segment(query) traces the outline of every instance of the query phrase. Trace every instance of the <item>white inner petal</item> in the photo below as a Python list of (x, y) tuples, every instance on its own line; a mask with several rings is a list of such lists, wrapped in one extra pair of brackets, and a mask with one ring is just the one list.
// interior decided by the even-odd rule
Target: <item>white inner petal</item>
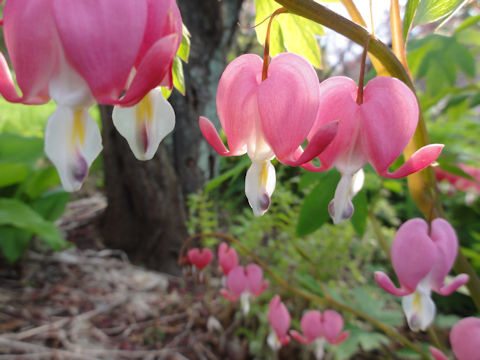
[(261, 216), (267, 211), (270, 205), (270, 199), (275, 187), (276, 181), (275, 171), (274, 167), (269, 160), (264, 160), (266, 161), (258, 162), (254, 161), (247, 172), (245, 182), (245, 192), (249, 203), (253, 211), (255, 216)]
[(402, 298), (402, 306), (409, 326), (412, 331), (425, 331), (434, 319), (436, 310), (434, 302), (431, 298), (430, 281), (428, 276), (421, 281), (417, 287), (415, 292)]
[(245, 292), (242, 293), (240, 297), (240, 302), (243, 314), (246, 316), (249, 313), (250, 309), (250, 300), (249, 302), (250, 297), (250, 293), (249, 293), (245, 291)]
[(314, 353), (316, 360), (320, 360), (324, 358), (325, 352), (325, 340), (323, 337), (315, 340), (313, 344), (314, 346)]
[(267, 343), (270, 348), (275, 352), (277, 352), (282, 347), (281, 343), (278, 338), (275, 332), (273, 331), (271, 331), (267, 338)]

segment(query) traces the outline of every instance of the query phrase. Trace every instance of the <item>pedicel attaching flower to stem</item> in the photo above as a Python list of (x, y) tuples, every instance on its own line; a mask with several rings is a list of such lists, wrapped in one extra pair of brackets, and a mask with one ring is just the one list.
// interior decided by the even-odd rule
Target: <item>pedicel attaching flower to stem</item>
[[(314, 69), (308, 61), (298, 55), (291, 53), (279, 54), (269, 62), (268, 44), (270, 31), (268, 29), (263, 62), (259, 56), (250, 54), (240, 56), (229, 64), (222, 75), (218, 86), (216, 102), (218, 114), (223, 129), (226, 135), (229, 149), (225, 147), (213, 124), (206, 118), (200, 117), (199, 124), (203, 135), (216, 152), (223, 156), (238, 156), (247, 153), (253, 163), (247, 172), (245, 183), (245, 193), (256, 217), (261, 216), (269, 209), (271, 196), (274, 190), (276, 181), (274, 168), (270, 161), (275, 157), (281, 162), (288, 165), (297, 166), (313, 159), (330, 143), (336, 134), (338, 123), (333, 121), (318, 127), (313, 135), (312, 130), (317, 114), (319, 103), (319, 83)], [(308, 134), (312, 134), (304, 152), (301, 146)], [(269, 28), (274, 15), (283, 12), (279, 8), (270, 19)]]
[(322, 127), (334, 120), (340, 120), (337, 136), (318, 157), (321, 163), (319, 168), (309, 163), (302, 166), (309, 171), (326, 171), (335, 166), (342, 176), (329, 207), (329, 211), (334, 223), (339, 223), (351, 217), (354, 210), (351, 198), (362, 188), (364, 177), (362, 168), (368, 161), (380, 175), (389, 178), (400, 178), (421, 170), (431, 164), (439, 155), (444, 145), (432, 144), (421, 148), (396, 171), (390, 173), (388, 168), (401, 154), (412, 137), (417, 126), (419, 113), (417, 100), (414, 93), (400, 80), (389, 77), (376, 77), (363, 88), (363, 82), (367, 45), (362, 60), (361, 74), (358, 87), (354, 81), (346, 77), (332, 77), (320, 83), (320, 102), (317, 120), (309, 137), (310, 138)]
[(407, 221), (399, 228), (393, 241), (391, 252), (392, 264), (400, 283), (400, 288), (397, 288), (386, 274), (382, 272), (375, 272), (375, 279), (378, 285), (391, 294), (402, 297), (402, 306), (410, 328), (414, 331), (425, 330), (433, 321), (435, 314), (435, 305), (431, 297), (432, 290), (441, 295), (449, 295), (461, 286), (468, 282), (469, 277), (465, 274), (457, 275), (450, 284), (446, 285), (444, 283), (446, 277), (452, 268), (458, 249), (458, 242), (456, 234), (451, 225), (444, 219), (438, 218), (432, 221), (430, 226), (422, 219), (416, 218)]
[(221, 289), (221, 293), (228, 301), (235, 302), (240, 300), (243, 313), (247, 315), (250, 309), (250, 296), (259, 296), (265, 290), (269, 282), (263, 279), (263, 272), (260, 266), (255, 264), (251, 264), (243, 268), (241, 265), (234, 268), (228, 273), (226, 281), (226, 289)]
[(323, 313), (316, 311), (308, 311), (302, 316), (301, 323), (301, 327), (303, 335), (294, 330), (290, 331), (291, 336), (298, 341), (305, 344), (310, 344), (314, 343), (314, 352), (317, 360), (323, 359), (325, 352), (324, 348), (326, 340), (333, 345), (343, 342), (349, 335), (349, 331), (342, 332), (343, 326), (343, 319), (341, 315), (335, 311), (331, 310), (328, 310)]
[(172, 64), (182, 37), (182, 20), (175, 0), (159, 0), (133, 1), (129, 0), (75, 1), (43, 0), (6, 0), (4, 8), (3, 30), (7, 48), (22, 95), (18, 94), (5, 58), (0, 54), (0, 92), (7, 101), (26, 104), (43, 104), (51, 98), (57, 103), (57, 108), (48, 121), (45, 133), (45, 152), (58, 170), (63, 187), (68, 191), (78, 191), (87, 175), (89, 167), (102, 149), (100, 132), (95, 122), (88, 114), (88, 109), (95, 101), (105, 104), (118, 105), (113, 112), (114, 123), (118, 130), (128, 141), (136, 157), (145, 160), (152, 157), (161, 139), (174, 128), (174, 111), (163, 97), (157, 86), (172, 87)]

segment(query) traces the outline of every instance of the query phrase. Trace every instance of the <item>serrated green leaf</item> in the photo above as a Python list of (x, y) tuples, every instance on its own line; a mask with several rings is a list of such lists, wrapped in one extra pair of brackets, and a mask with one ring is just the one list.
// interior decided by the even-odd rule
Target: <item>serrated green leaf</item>
[(305, 198), (301, 207), (299, 218), (296, 231), (298, 236), (304, 236), (313, 232), (322, 226), (330, 217), (328, 211), (328, 206), (334, 195), (336, 187), (340, 179), (340, 174), (336, 171), (328, 171), (325, 175), (321, 182), (319, 182)]
[(4, 198), (0, 200), (0, 225), (9, 225), (35, 234), (42, 238), (50, 247), (56, 250), (60, 250), (66, 243), (62, 237), (59, 230), (50, 222), (41, 217), (38, 213), (25, 203), (15, 199), (8, 199)]
[(29, 173), (29, 168), (25, 164), (19, 163), (0, 163), (0, 187), (3, 187), (11, 185), (20, 183), (26, 179)]
[(363, 189), (354, 197), (352, 202), (354, 206), (354, 211), (353, 215), (350, 219), (354, 229), (358, 236), (362, 238), (365, 232), (367, 223), (368, 208), (368, 204), (367, 200), (366, 191)]
[(413, 21), (413, 27), (419, 25), (428, 23), (433, 22), (440, 19), (445, 18), (454, 12), (462, 6), (467, 3), (468, 0), (421, 0), (419, 4), (415, 15)]
[(29, 245), (32, 235), (31, 233), (20, 229), (9, 226), (0, 226), (0, 249), (2, 253), (9, 262), (13, 263), (19, 259)]
[(184, 62), (188, 63), (189, 56), (190, 52), (190, 47), (191, 43), (190, 39), (191, 35), (186, 27), (183, 23), (182, 28), (182, 39), (181, 43), (177, 52), (177, 56), (179, 56)]
[(183, 95), (185, 95), (185, 81), (184, 77), (183, 66), (180, 57), (176, 56), (174, 59), (172, 71), (173, 79), (173, 84), (176, 89)]
[[(316, 36), (323, 35), (324, 31), (321, 25), (296, 15), (285, 13), (278, 16), (273, 20), (270, 35), (270, 54), (272, 57), (279, 53), (287, 51), (296, 53), (306, 58), (314, 67), (322, 68), (320, 48), (317, 41)], [(256, 17), (255, 22), (259, 23), (272, 14), (277, 9), (281, 6), (272, 0), (255, 0), (256, 12)], [(257, 38), (260, 44), (264, 44), (268, 22), (268, 20), (256, 27)]]
[(406, 41), (410, 30), (412, 25), (413, 20), (419, 4), (420, 0), (408, 0), (407, 4), (406, 5), (402, 28), (403, 26), (403, 37), (404, 41)]

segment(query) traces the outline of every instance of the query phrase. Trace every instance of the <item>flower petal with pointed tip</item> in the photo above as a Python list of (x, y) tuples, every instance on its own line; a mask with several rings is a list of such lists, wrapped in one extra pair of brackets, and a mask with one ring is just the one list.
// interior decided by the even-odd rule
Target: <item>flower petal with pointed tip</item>
[(171, 105), (164, 97), (160, 88), (156, 88), (149, 92), (141, 102), (134, 106), (130, 107), (125, 107), (115, 106), (112, 115), (113, 122), (116, 128), (122, 136), (126, 138), (132, 151), (137, 159), (142, 160), (150, 160), (155, 154), (161, 141), (174, 129), (175, 123), (175, 114)]
[(266, 288), (268, 284), (267, 282), (263, 280), (263, 272), (260, 266), (254, 264), (250, 264), (246, 267), (245, 272), (247, 277), (248, 287), (249, 292), (255, 296), (259, 296)]
[(434, 358), (436, 360), (449, 360), (440, 350), (434, 347), (430, 346), (429, 349), (430, 353)]
[(55, 166), (58, 172), (63, 186), (66, 191), (75, 191), (79, 189), (87, 175), (89, 166), (102, 150), (101, 137), (99, 130), (96, 123), (88, 114), (87, 109), (73, 109), (69, 107), (59, 106), (48, 120), (45, 132), (45, 153)]
[(253, 211), (255, 216), (261, 216), (267, 211), (270, 206), (271, 199), (276, 184), (275, 169), (269, 160), (261, 162), (253, 162), (247, 172), (245, 180), (245, 192), (249, 203)]
[(342, 316), (337, 312), (332, 310), (328, 310), (323, 313), (322, 317), (323, 329), (323, 335), (329, 343), (333, 344), (337, 344), (341, 342), (347, 338), (349, 334), (348, 332), (341, 333), (344, 325)]
[(268, 318), (271, 326), (277, 336), (278, 339), (283, 346), (290, 342), (290, 338), (287, 334), (288, 330), (290, 326), (290, 315), (285, 305), (281, 301), (279, 295), (275, 295), (271, 300), (269, 305)]
[(239, 262), (237, 253), (233, 247), (229, 247), (227, 243), (223, 242), (219, 245), (218, 253), (218, 257), (220, 266), (224, 274), (227, 275), (233, 268), (237, 267)]

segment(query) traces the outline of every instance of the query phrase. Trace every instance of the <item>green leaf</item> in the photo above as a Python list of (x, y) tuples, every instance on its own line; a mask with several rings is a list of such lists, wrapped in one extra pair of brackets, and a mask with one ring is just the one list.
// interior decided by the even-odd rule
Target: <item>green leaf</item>
[(455, 30), (454, 33), (457, 34), (472, 26), (476, 25), (480, 23), (480, 15), (475, 15), (477, 16), (473, 16), (469, 17), (462, 22)]
[(29, 168), (25, 164), (19, 163), (0, 163), (0, 187), (3, 187), (11, 185), (20, 183), (26, 179), (29, 173)]
[(421, 0), (418, 6), (417, 11), (414, 17), (413, 22), (413, 27), (423, 24), (429, 23), (447, 17), (453, 13), (457, 10), (462, 6), (468, 2), (468, 0)]
[(232, 168), (207, 182), (205, 188), (205, 192), (208, 192), (218, 187), (227, 180), (236, 176), (244, 170), (251, 163), (250, 158), (244, 157)]
[(330, 217), (328, 211), (328, 206), (334, 195), (336, 187), (340, 179), (340, 174), (336, 171), (330, 171), (325, 173), (324, 172), (322, 179), (305, 198), (301, 207), (299, 218), (296, 231), (298, 236), (304, 236), (313, 232), (322, 226)]
[(19, 135), (7, 134), (0, 134), (0, 158), (2, 162), (19, 163), (33, 163), (43, 156), (43, 139), (32, 137), (23, 137)]
[(41, 195), (48, 190), (60, 185), (60, 181), (58, 173), (54, 167), (49, 167), (35, 172), (32, 177), (28, 179), (25, 183), (22, 188), (22, 192), (26, 195), (31, 199), (36, 199)]
[(0, 225), (8, 225), (34, 233), (40, 237), (51, 247), (56, 250), (60, 250), (66, 243), (62, 237), (59, 230), (50, 222), (41, 217), (38, 213), (26, 204), (18, 200), (2, 198), (0, 201)]
[(32, 237), (31, 233), (21, 229), (16, 228), (9, 226), (0, 226), (0, 249), (7, 260), (11, 263), (13, 263), (19, 259), (19, 258), (24, 252), (28, 246)]
[(354, 212), (351, 218), (351, 222), (355, 231), (360, 238), (362, 238), (365, 232), (367, 223), (368, 208), (368, 204), (367, 200), (366, 191), (363, 189), (354, 197), (352, 202), (354, 206)]
[(190, 39), (191, 35), (188, 30), (186, 26), (182, 23), (182, 39), (181, 43), (177, 52), (177, 54), (184, 62), (188, 63), (189, 56), (190, 52), (190, 46), (191, 44)]
[[(282, 52), (286, 51), (296, 53), (306, 58), (315, 68), (322, 68), (320, 48), (317, 41), (316, 36), (323, 35), (324, 31), (321, 25), (296, 15), (285, 13), (276, 16), (272, 23), (270, 38), (270, 54), (272, 57)], [(255, 0), (256, 12), (256, 17), (255, 22), (258, 24), (271, 15), (277, 9), (281, 6), (272, 0)], [(268, 19), (263, 23), (255, 28), (258, 40), (263, 46), (265, 40), (268, 23)]]
[(410, 30), (412, 25), (413, 20), (419, 4), (420, 0), (408, 0), (407, 4), (406, 5), (405, 15), (403, 21), (403, 35), (404, 41), (406, 41)]
[(39, 213), (45, 219), (49, 221), (55, 221), (64, 213), (66, 205), (70, 200), (70, 194), (62, 190), (57, 190), (45, 194), (33, 201), (31, 205), (33, 209)]
[(184, 77), (183, 66), (180, 57), (176, 56), (174, 59), (172, 72), (173, 78), (173, 84), (176, 89), (183, 95), (185, 95), (185, 81)]

